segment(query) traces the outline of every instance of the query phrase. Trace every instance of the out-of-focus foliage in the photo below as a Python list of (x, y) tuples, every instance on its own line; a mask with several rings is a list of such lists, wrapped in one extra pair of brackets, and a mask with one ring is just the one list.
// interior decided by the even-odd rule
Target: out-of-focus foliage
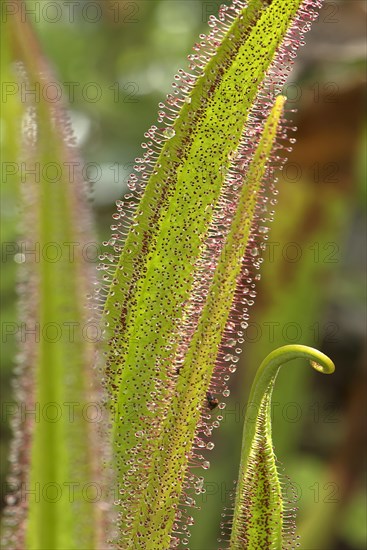
[[(13, 419), (14, 437), (10, 454), (11, 466), (10, 483), (2, 542), (6, 547), (35, 549), (97, 547), (104, 528), (100, 506), (84, 497), (82, 487), (101, 477), (101, 453), (95, 425), (82, 414), (59, 414), (62, 405), (73, 403), (83, 407), (98, 395), (93, 366), (96, 349), (86, 337), (84, 329), (91, 316), (86, 307), (87, 295), (93, 292), (91, 268), (81, 251), (93, 239), (84, 183), (78, 169), (71, 179), (68, 164), (78, 164), (72, 132), (62, 105), (36, 93), (24, 100), (24, 96), (10, 92), (18, 87), (31, 90), (46, 89), (55, 82), (30, 25), (24, 24), (20, 12), (4, 25), (4, 61), (12, 79), (3, 83), (4, 89), (10, 94), (9, 111), (5, 108), (5, 136), (10, 146), (3, 168), (6, 176), (10, 174), (20, 209), (21, 234), (19, 243), (4, 242), (4, 251), (9, 258), (13, 243), (13, 262), (18, 263), (19, 297), (18, 317), (15, 324), (4, 323), (4, 337), (21, 331), (14, 384), (18, 412)], [(71, 494), (64, 490), (54, 498), (47, 494), (48, 487), (65, 488), (74, 479), (78, 479), (79, 488)], [(77, 244), (74, 255), (60, 253), (62, 245)], [(50, 181), (46, 174), (46, 166), (58, 169), (56, 178)], [(34, 498), (26, 498), (24, 492), (33, 487), (35, 492)], [(49, 413), (50, 405), (57, 408), (56, 417)], [(12, 410), (5, 401), (2, 411), (8, 413)], [(73, 326), (72, 337), (64, 328)], [(57, 248), (56, 257), (49, 247)], [(14, 254), (16, 244), (20, 249)]]

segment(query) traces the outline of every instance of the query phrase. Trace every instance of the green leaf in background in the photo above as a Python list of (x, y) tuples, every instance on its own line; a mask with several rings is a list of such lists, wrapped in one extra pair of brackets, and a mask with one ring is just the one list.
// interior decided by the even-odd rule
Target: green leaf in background
[[(5, 515), (4, 547), (31, 550), (71, 550), (104, 546), (105, 530), (101, 503), (85, 491), (90, 487), (98, 492), (104, 489), (100, 471), (102, 458), (95, 423), (88, 415), (88, 404), (100, 398), (93, 368), (97, 325), (86, 305), (86, 295), (91, 292), (91, 270), (86, 253), (86, 246), (93, 241), (85, 188), (80, 173), (80, 162), (74, 151), (75, 146), (66, 115), (59, 104), (48, 100), (43, 93), (21, 97), (23, 132), (20, 159), (16, 150), (18, 173), (17, 184), (20, 188), (22, 199), (22, 238), (16, 260), (21, 264), (20, 309), (23, 347), (19, 359), (17, 383), (18, 415), (15, 421), (15, 437), (11, 460), (10, 494)], [(31, 28), (22, 18), (19, 10), (7, 23), (9, 57), (17, 67), (18, 83), (31, 90), (43, 90), (53, 79)]]

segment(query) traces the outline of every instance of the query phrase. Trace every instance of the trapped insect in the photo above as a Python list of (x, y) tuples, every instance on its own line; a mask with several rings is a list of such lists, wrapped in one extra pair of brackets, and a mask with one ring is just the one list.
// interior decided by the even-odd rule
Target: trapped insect
[(218, 405), (219, 402), (217, 398), (216, 398), (209, 392), (207, 392), (206, 395), (208, 406), (210, 410), (211, 410), (215, 409)]

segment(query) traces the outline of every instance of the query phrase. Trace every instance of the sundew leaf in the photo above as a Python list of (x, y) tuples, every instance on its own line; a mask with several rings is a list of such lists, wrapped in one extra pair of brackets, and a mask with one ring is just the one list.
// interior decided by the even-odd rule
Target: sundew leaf
[[(254, 293), (250, 269), (258, 269), (261, 262), (257, 245), (267, 230), (266, 224), (271, 220), (274, 187), (267, 160), (274, 141), (261, 141), (262, 128), (276, 116), (271, 110), (289, 69), (300, 41), (315, 15), (316, 2), (274, 0), (270, 2), (251, 1), (248, 5), (235, 1), (230, 8), (221, 8), (219, 21), (210, 20), (211, 32), (195, 47), (196, 53), (189, 57), (192, 73), (178, 72), (175, 93), (168, 96), (166, 104), (160, 104), (159, 127), (154, 126), (146, 133), (145, 154), (137, 163), (129, 184), (132, 192), (119, 201), (109, 245), (113, 250), (106, 254), (100, 267), (104, 272), (105, 288), (101, 291), (106, 344), (105, 382), (109, 393), (117, 484), (120, 497), (116, 503), (120, 513), (120, 533), (117, 544), (122, 548), (146, 548), (146, 536), (156, 532), (155, 544), (164, 547), (178, 543), (178, 537), (170, 535), (173, 513), (177, 513), (177, 503), (184, 485), (187, 461), (204, 465), (202, 457), (192, 454), (195, 434), (195, 427), (200, 417), (191, 405), (188, 418), (183, 415), (182, 423), (189, 423), (188, 440), (177, 434), (181, 456), (185, 453), (175, 491), (164, 485), (158, 488), (157, 467), (160, 452), (172, 453), (165, 447), (185, 395), (194, 396), (199, 411), (215, 365), (220, 381), (211, 386), (225, 391), (224, 376), (232, 366), (223, 366), (225, 345), (236, 332), (251, 303), (238, 293), (234, 300), (236, 284), (244, 292), (241, 276), (232, 266), (227, 271), (233, 293), (228, 299), (224, 323), (213, 322), (207, 309), (202, 317), (223, 248), (240, 201), (242, 186), (258, 172), (260, 179), (255, 202), (248, 196), (246, 236), (235, 263), (246, 280), (250, 298)], [(201, 375), (188, 375), (189, 365), (204, 325), (217, 338), (199, 343), (205, 350), (199, 360)], [(153, 495), (160, 494), (161, 489), (164, 493), (161, 509)], [(166, 514), (168, 499), (172, 499), (170, 514)], [(203, 430), (210, 433), (212, 428), (204, 423)], [(197, 383), (193, 390), (188, 387), (195, 379)], [(191, 497), (183, 496), (186, 503), (192, 502)], [(208, 352), (209, 341), (215, 346)], [(276, 112), (280, 113), (277, 99)]]
[(93, 241), (80, 162), (75, 153), (75, 146), (67, 117), (59, 103), (47, 100), (44, 90), (54, 79), (40, 50), (35, 36), (19, 9), (9, 20), (9, 56), (17, 70), (20, 88), (29, 90), (26, 102), (21, 95), (23, 113), (22, 157), (18, 165), (18, 183), (22, 194), (23, 233), (18, 260), (21, 264), (20, 307), (23, 346), (19, 359), (16, 387), (19, 414), (15, 422), (15, 438), (11, 455), (10, 493), (4, 523), (4, 548), (35, 550), (66, 549), (107, 547), (104, 542), (105, 530), (102, 511), (104, 486), (100, 472), (100, 447), (89, 405), (99, 401), (98, 387), (93, 381), (94, 344), (96, 325), (87, 310), (84, 297), (91, 292), (91, 269), (83, 252), (87, 244)]
[[(183, 364), (180, 369), (174, 397), (162, 427), (162, 436), (158, 439), (146, 488), (146, 497), (149, 503), (149, 509), (143, 501), (134, 519), (137, 533), (151, 542), (149, 548), (166, 547), (169, 543), (169, 533), (175, 517), (178, 500), (183, 484), (182, 473), (186, 468), (200, 414), (200, 407), (204, 393), (209, 383), (222, 336), (230, 311), (228, 304), (232, 303), (248, 241), (258, 198), (268, 161), (274, 142), (285, 98), (280, 96), (276, 101), (263, 130), (263, 134), (248, 171), (239, 199), (237, 208), (231, 227), (220, 255), (216, 269), (197, 328), (193, 336)], [(139, 541), (138, 535), (133, 544), (137, 545)], [(209, 466), (204, 463), (203, 467)]]
[(294, 520), (287, 521), (281, 486), (272, 442), (271, 423), (271, 401), (274, 384), (280, 368), (286, 363), (295, 359), (304, 358), (309, 360), (312, 367), (323, 374), (332, 374), (335, 369), (333, 362), (326, 355), (311, 347), (299, 345), (287, 345), (273, 351), (264, 359), (257, 372), (251, 391), (245, 419), (239, 476), (237, 485), (231, 536), (229, 546), (229, 550), (236, 550), (264, 548), (278, 550), (295, 546), (294, 533)]

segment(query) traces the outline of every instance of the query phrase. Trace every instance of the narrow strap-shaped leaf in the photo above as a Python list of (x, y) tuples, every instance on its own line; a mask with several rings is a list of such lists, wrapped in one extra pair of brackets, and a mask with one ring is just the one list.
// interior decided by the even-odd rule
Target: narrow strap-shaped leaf
[(333, 362), (324, 354), (317, 350), (304, 345), (287, 345), (273, 351), (264, 359), (257, 372), (250, 395), (244, 426), (240, 468), (237, 488), (231, 537), (229, 546), (230, 550), (256, 550), (260, 548), (278, 550), (284, 549), (287, 536), (284, 531), (284, 507), (282, 493), (273, 448), (271, 430), (271, 400), (273, 388), (280, 367), (292, 360), (302, 358), (308, 359), (314, 369), (324, 374), (332, 374), (335, 369)]
[[(104, 309), (104, 319), (106, 323), (106, 382), (111, 398), (110, 403), (113, 416), (113, 436), (118, 477), (122, 485), (120, 502), (123, 530), (127, 531), (146, 486), (146, 478), (153, 455), (154, 441), (160, 434), (162, 421), (170, 409), (174, 386), (172, 379), (177, 348), (184, 337), (181, 332), (185, 316), (185, 307), (192, 291), (196, 267), (201, 257), (209, 227), (221, 196), (225, 176), (233, 163), (233, 153), (238, 149), (247, 128), (254, 125), (248, 118), (281, 44), (302, 2), (298, 0), (267, 2), (252, 1), (247, 8), (242, 2), (235, 2), (235, 15), (210, 43), (214, 51), (206, 57), (208, 63), (197, 76), (183, 74), (180, 85), (187, 88), (186, 96), (180, 100), (170, 96), (164, 109), (175, 111), (171, 123), (164, 128), (152, 128), (147, 134), (147, 155), (140, 161), (141, 180), (136, 175), (131, 187), (142, 194), (144, 180), (148, 180), (125, 242), (119, 242), (119, 233), (124, 231), (124, 208), (130, 208), (130, 196), (124, 203), (120, 203), (112, 240), (120, 256), (116, 263), (103, 265), (108, 293)], [(269, 99), (263, 111), (269, 113)], [(208, 384), (210, 371), (204, 376)], [(258, 144), (258, 136), (252, 145)]]
[(263, 130), (263, 135), (248, 172), (248, 177), (244, 184), (231, 228), (220, 256), (211, 287), (197, 328), (178, 378), (176, 390), (162, 428), (162, 436), (157, 438), (151, 469), (147, 477), (145, 490), (146, 498), (140, 502), (140, 508), (135, 514), (132, 528), (129, 534), (132, 547), (139, 548), (140, 540), (149, 540), (148, 549), (167, 548), (170, 542), (170, 534), (175, 516), (189, 456), (193, 441), (202, 403), (213, 369), (223, 331), (226, 325), (246, 249), (260, 190), (266, 167), (274, 142), (285, 98), (280, 96), (276, 101)]
[[(92, 492), (100, 495), (103, 488), (101, 475), (97, 475), (99, 450), (94, 429), (97, 425), (89, 420), (87, 404), (96, 400), (92, 382), (94, 353), (88, 322), (91, 314), (86, 309), (86, 295), (92, 291), (90, 267), (82, 254), (84, 245), (93, 240), (83, 181), (80, 176), (80, 162), (75, 156), (73, 139), (69, 129), (69, 122), (61, 106), (50, 102), (41, 93), (23, 107), (24, 128), (22, 161), (27, 181), (22, 181), (24, 249), (22, 315), (27, 333), (22, 356), (24, 372), (18, 379), (19, 408), (27, 420), (20, 420), (14, 468), (23, 471), (22, 484), (16, 491), (6, 515), (13, 519), (14, 533), (9, 528), (6, 543), (9, 547), (30, 550), (74, 550), (78, 548), (94, 549), (101, 545), (103, 525), (99, 505)], [(12, 38), (8, 45), (13, 58), (20, 66), (20, 75), (29, 90), (41, 89), (51, 81), (51, 75), (32, 29), (22, 17), (23, 3), (19, 1), (18, 10), (8, 19)], [(21, 463), (25, 456), (30, 463)]]
[(146, 146), (163, 145), (140, 203), (110, 284), (104, 312), (110, 338), (108, 361), (109, 387), (121, 413), (125, 400), (119, 388), (125, 388), (125, 381), (134, 384), (132, 377), (143, 377), (147, 393), (151, 388), (152, 373), (159, 365), (168, 362), (176, 341), (184, 303), (191, 289), (193, 268), (200, 254), (202, 241), (206, 233), (221, 191), (223, 179), (231, 164), (231, 155), (239, 146), (248, 114), (275, 54), (300, 5), (301, 0), (275, 0), (270, 4), (256, 0), (238, 12), (237, 17), (226, 33), (216, 53), (188, 96), (172, 126), (165, 129), (152, 129), (146, 136), (152, 139)]
[[(122, 353), (134, 326), (127, 322), (138, 314), (138, 301), (144, 299), (148, 274), (146, 270), (149, 263), (154, 268), (160, 265), (160, 253), (165, 259), (172, 250), (173, 244), (179, 245), (193, 206), (197, 219), (190, 219), (195, 235), (191, 246), (180, 249), (183, 267), (186, 259), (192, 263), (198, 256), (201, 235), (206, 231), (222, 185), (222, 177), (231, 164), (231, 154), (238, 146), (247, 116), (257, 94), (259, 87), (290, 24), (302, 1), (274, 0), (269, 8), (268, 1), (252, 0), (249, 5), (238, 12), (236, 19), (226, 33), (216, 52), (197, 80), (186, 75), (188, 88), (194, 85), (171, 126), (159, 130), (154, 126), (146, 136), (152, 140), (145, 146), (163, 145), (135, 217), (134, 230), (129, 233), (112, 280), (105, 306), (105, 313), (109, 323), (109, 330), (119, 341), (119, 360), (110, 355), (109, 368), (119, 371)], [(182, 272), (180, 278), (174, 279), (179, 291), (175, 300), (178, 305), (187, 292), (188, 285)], [(156, 241), (158, 233), (165, 236), (163, 242)], [(170, 101), (175, 109), (178, 103), (171, 97)], [(173, 219), (178, 227), (171, 227)], [(118, 333), (112, 329), (118, 324)], [(185, 217), (180, 216), (181, 211), (185, 213)]]

